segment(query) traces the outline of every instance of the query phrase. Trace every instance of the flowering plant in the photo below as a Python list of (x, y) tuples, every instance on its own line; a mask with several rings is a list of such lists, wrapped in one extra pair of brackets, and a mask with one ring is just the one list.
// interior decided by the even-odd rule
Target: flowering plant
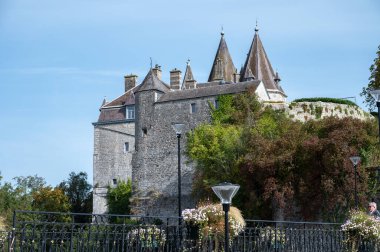
[(349, 236), (349, 241), (354, 242), (360, 239), (371, 241), (380, 241), (380, 223), (377, 219), (376, 221), (372, 216), (368, 216), (365, 212), (355, 210), (350, 212), (349, 218), (341, 227), (343, 231), (347, 231)]
[[(199, 239), (207, 238), (211, 236), (218, 237), (224, 237), (224, 212), (220, 204), (201, 204), (195, 209), (186, 209), (182, 211), (182, 215), (184, 220), (187, 224), (199, 227)], [(245, 229), (245, 222), (239, 210), (234, 207), (230, 207), (229, 218), (229, 228), (231, 236), (230, 237), (232, 238), (236, 236)]]
[(128, 237), (130, 238), (132, 242), (136, 242), (137, 240), (142, 243), (143, 247), (157, 247), (158, 245), (162, 245), (165, 243), (166, 239), (166, 235), (164, 230), (160, 229), (156, 226), (154, 225), (150, 225), (152, 226), (141, 226), (137, 228), (133, 229), (128, 233)]
[(270, 244), (275, 246), (281, 244), (281, 245), (285, 244), (286, 240), (286, 237), (284, 232), (277, 228), (267, 226), (263, 228), (262, 228), (260, 232), (260, 237), (263, 242), (267, 243), (269, 242)]

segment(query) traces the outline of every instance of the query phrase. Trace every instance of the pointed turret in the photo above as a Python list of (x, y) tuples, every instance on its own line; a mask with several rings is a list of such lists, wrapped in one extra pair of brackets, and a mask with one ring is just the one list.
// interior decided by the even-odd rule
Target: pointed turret
[(262, 43), (258, 33), (259, 30), (256, 23), (255, 34), (246, 60), (240, 76), (240, 81), (247, 81), (253, 78), (262, 81), (264, 85), (268, 92), (272, 91), (274, 92), (278, 92), (282, 93), (285, 98), (286, 96), (278, 85), (279, 79), (274, 72), (270, 62), (265, 51)]
[(182, 84), (181, 89), (184, 89), (195, 88), (194, 83), (195, 85), (195, 81), (194, 78), (190, 64), (190, 60), (187, 61), (186, 69)]
[(234, 80), (235, 67), (234, 65), (227, 46), (226, 42), (224, 38), (224, 32), (222, 32), (220, 41), (219, 45), (213, 64), (209, 77), (208, 82), (216, 81), (220, 81), (223, 80), (227, 82), (233, 82)]
[(141, 85), (138, 86), (134, 92), (135, 93), (143, 91), (154, 90), (159, 91), (165, 93), (169, 91), (170, 89), (167, 84), (160, 80), (153, 71), (151, 68), (148, 73), (141, 84)]

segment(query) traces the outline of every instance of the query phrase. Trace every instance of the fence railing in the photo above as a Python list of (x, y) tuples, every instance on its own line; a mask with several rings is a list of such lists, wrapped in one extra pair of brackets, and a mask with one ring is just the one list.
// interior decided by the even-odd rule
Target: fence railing
[[(223, 251), (223, 240), (219, 237), (204, 237), (199, 240), (197, 228), (184, 225), (178, 226), (178, 217), (102, 215), (58, 213), (17, 211), (14, 217), (13, 229), (7, 232), (0, 232), (0, 251), (18, 251), (22, 252), (37, 251), (79, 251), (125, 252), (130, 251), (205, 251)], [(341, 230), (340, 224), (334, 223), (288, 222), (281, 222), (254, 220), (246, 220), (247, 226), (245, 230), (231, 240), (230, 251), (236, 252), (251, 251), (263, 252), (272, 251), (280, 252), (284, 251), (295, 252), (330, 252), (348, 251), (351, 245), (347, 241), (347, 234)], [(376, 244), (361, 242), (357, 247), (363, 251), (376, 251)]]

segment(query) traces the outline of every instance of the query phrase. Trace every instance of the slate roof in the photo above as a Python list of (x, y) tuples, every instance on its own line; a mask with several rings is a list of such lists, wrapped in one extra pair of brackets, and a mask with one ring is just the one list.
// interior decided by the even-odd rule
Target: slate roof
[(98, 120), (98, 122), (102, 122), (115, 121), (125, 120), (125, 106), (132, 105), (136, 104), (135, 103), (135, 99), (134, 92), (137, 88), (138, 87), (134, 87), (119, 97), (108, 103), (104, 103), (104, 100), (100, 110), (100, 114)]
[(260, 83), (260, 81), (254, 80), (255, 81), (249, 81), (240, 83), (222, 84), (210, 85), (206, 85), (210, 83), (204, 83), (206, 84), (199, 83), (198, 88), (192, 89), (173, 91), (167, 93), (161, 96), (157, 103), (172, 101), (178, 100), (191, 99), (197, 98), (204, 97), (216, 96), (226, 94), (234, 94), (246, 92), (249, 87), (253, 87), (256, 90)]
[(154, 74), (152, 69), (150, 69), (148, 73), (141, 84), (140, 84), (134, 92), (135, 93), (150, 90), (156, 90), (164, 93), (170, 91), (170, 89), (168, 85), (162, 81)]
[(236, 69), (234, 65), (227, 46), (226, 42), (224, 38), (224, 34), (222, 31), (220, 42), (215, 57), (211, 71), (209, 76), (208, 81), (209, 82), (222, 79), (228, 82), (232, 82), (233, 80), (233, 75), (236, 71)]
[(257, 26), (256, 28), (254, 37), (245, 63), (240, 76), (240, 81), (248, 80), (252, 75), (258, 80), (262, 80), (265, 88), (267, 89), (278, 90), (281, 92), (283, 92), (282, 88), (275, 82), (276, 75), (273, 70), (272, 66), (268, 58), (260, 38), (259, 36)]

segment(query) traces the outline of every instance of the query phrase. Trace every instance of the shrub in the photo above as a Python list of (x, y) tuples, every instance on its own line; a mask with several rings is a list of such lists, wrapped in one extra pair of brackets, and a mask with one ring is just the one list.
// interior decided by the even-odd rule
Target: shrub
[(341, 226), (342, 230), (348, 232), (348, 242), (356, 242), (361, 239), (368, 241), (380, 241), (380, 222), (372, 217), (368, 215), (364, 212), (360, 211), (351, 211), (350, 214), (349, 219)]
[(351, 105), (357, 107), (358, 105), (353, 102), (349, 100), (335, 98), (317, 97), (315, 98), (306, 98), (296, 99), (291, 103), (302, 102), (327, 102), (340, 104)]
[[(186, 209), (182, 211), (182, 215), (186, 223), (193, 226), (198, 226), (199, 230), (199, 240), (205, 239), (211, 236), (218, 238), (224, 238), (224, 216), (225, 214), (222, 208), (221, 204), (201, 204), (198, 208), (194, 209)], [(231, 236), (231, 239), (237, 235), (244, 230), (245, 226), (245, 222), (239, 210), (235, 207), (231, 207), (229, 214), (229, 228)]]

